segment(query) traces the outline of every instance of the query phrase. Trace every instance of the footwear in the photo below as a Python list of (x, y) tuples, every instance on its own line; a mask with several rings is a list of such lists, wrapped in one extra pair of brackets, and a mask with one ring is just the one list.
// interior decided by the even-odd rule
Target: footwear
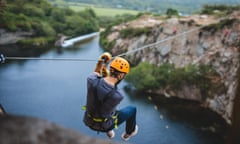
[(111, 139), (115, 137), (115, 133), (114, 130), (109, 130), (111, 131), (106, 132), (107, 136)]
[(136, 124), (135, 129), (131, 134), (127, 134), (125, 131), (121, 136), (124, 141), (128, 141), (131, 137), (135, 136), (138, 132), (138, 124), (137, 126)]

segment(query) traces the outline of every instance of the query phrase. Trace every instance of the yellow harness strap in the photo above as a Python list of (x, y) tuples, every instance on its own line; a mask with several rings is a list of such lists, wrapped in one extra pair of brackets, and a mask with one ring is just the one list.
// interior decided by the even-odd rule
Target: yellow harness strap
[(97, 118), (93, 117), (89, 114), (86, 115), (91, 118), (94, 122), (100, 122), (98, 123), (103, 122), (105, 122), (109, 119), (107, 118)]
[[(93, 121), (101, 123), (99, 122), (105, 122), (109, 119), (107, 118), (95, 118), (93, 117), (89, 114), (86, 115), (91, 118), (92, 118)], [(118, 120), (117, 115), (118, 117), (118, 113), (117, 113), (111, 117), (114, 119), (114, 128), (117, 129), (118, 129)], [(82, 110), (86, 110), (87, 109), (86, 106), (82, 106)]]

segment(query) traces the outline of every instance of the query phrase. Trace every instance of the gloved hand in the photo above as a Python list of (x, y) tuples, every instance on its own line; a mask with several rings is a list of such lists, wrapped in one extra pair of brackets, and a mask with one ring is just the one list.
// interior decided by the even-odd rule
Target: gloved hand
[(106, 65), (112, 58), (112, 55), (109, 53), (108, 52), (104, 52), (100, 57), (99, 60), (103, 61)]
[(101, 77), (105, 77), (109, 75), (109, 70), (107, 69), (107, 65), (110, 61), (112, 59), (112, 55), (108, 52), (104, 52), (100, 57), (99, 60), (103, 62), (102, 69), (101, 67), (100, 74), (103, 76)]

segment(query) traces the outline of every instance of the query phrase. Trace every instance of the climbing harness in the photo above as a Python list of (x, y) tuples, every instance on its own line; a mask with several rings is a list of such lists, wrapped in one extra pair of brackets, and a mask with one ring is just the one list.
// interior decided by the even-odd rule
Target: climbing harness
[[(97, 87), (101, 79), (101, 77), (96, 78), (98, 79), (96, 83), (96, 84), (93, 85), (94, 89), (93, 90), (94, 100), (95, 110), (96, 114), (100, 115), (101, 113), (99, 108), (100, 108), (111, 94), (115, 91), (114, 89), (107, 93), (102, 100), (100, 100), (97, 94)], [(118, 127), (118, 117), (117, 119), (118, 114), (116, 111), (111, 117), (107, 118), (96, 117), (89, 113), (86, 106), (84, 106), (83, 105), (82, 110), (85, 110), (86, 116), (90, 118), (92, 120), (97, 123), (102, 124), (105, 122), (106, 122), (111, 119), (113, 119), (114, 127), (116, 130)], [(102, 127), (98, 129), (99, 128), (94, 128), (90, 126), (89, 127), (97, 131), (105, 131), (103, 127)]]

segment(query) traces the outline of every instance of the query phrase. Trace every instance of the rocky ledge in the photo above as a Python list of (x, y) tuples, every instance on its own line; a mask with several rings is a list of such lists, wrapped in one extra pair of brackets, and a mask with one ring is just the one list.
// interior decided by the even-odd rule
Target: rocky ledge
[[(212, 66), (220, 76), (218, 77), (210, 77), (211, 81), (214, 85), (220, 85), (218, 90), (209, 91), (205, 90), (205, 94), (201, 93), (200, 89), (193, 85), (183, 85), (181, 90), (176, 90), (164, 88), (160, 88), (157, 93), (163, 94), (167, 97), (178, 97), (184, 99), (196, 100), (201, 102), (202, 106), (209, 108), (219, 114), (231, 125), (231, 119), (235, 96), (235, 93), (238, 82), (236, 78), (239, 65), (240, 19), (240, 11), (235, 11), (226, 18), (216, 18), (209, 15), (201, 16), (196, 15), (180, 18), (162, 19), (152, 16), (143, 16), (135, 20), (112, 27), (108, 36), (107, 34), (107, 41), (112, 42), (111, 52), (116, 55), (131, 51), (135, 51), (134, 53), (130, 53), (127, 55), (127, 59), (134, 64), (147, 61), (158, 66), (164, 63), (172, 63), (177, 67), (184, 67), (192, 64), (196, 65), (203, 64)], [(121, 37), (121, 32), (127, 28), (144, 28), (151, 28), (151, 33), (147, 34), (145, 33), (137, 36), (129, 37)], [(137, 51), (137, 48), (152, 44), (157, 43), (156, 45), (143, 49)], [(210, 95), (206, 98), (206, 94)], [(220, 29), (219, 26), (223, 26)]]
[(64, 128), (57, 125), (48, 121), (35, 118), (28, 117), (22, 116), (18, 116), (7, 115), (3, 116), (0, 116), (0, 143), (3, 144), (116, 144), (116, 143), (109, 140), (105, 140), (93, 138), (84, 135), (69, 129)]

